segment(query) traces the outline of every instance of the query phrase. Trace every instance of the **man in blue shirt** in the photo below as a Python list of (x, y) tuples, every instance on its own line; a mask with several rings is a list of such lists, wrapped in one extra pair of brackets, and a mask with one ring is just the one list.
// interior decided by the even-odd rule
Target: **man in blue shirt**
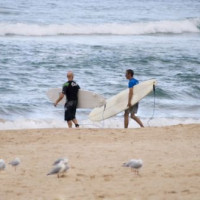
[(139, 103), (137, 103), (134, 105), (131, 104), (131, 101), (134, 94), (134, 86), (138, 84), (140, 82), (137, 79), (133, 78), (134, 74), (134, 71), (130, 69), (129, 69), (127, 70), (126, 71), (126, 77), (129, 81), (128, 85), (129, 91), (128, 102), (127, 106), (129, 107), (126, 111), (125, 109), (124, 118), (124, 128), (128, 128), (129, 120), (129, 113), (131, 117), (131, 118), (137, 122), (140, 126), (140, 127), (144, 127), (142, 122), (141, 121), (135, 114), (137, 113), (138, 109)]

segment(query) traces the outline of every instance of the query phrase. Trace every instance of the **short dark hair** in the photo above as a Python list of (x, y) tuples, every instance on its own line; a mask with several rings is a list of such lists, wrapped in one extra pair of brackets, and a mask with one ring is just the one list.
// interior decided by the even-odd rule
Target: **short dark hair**
[(134, 71), (132, 69), (127, 69), (126, 71), (128, 75), (129, 73), (132, 77), (134, 75)]

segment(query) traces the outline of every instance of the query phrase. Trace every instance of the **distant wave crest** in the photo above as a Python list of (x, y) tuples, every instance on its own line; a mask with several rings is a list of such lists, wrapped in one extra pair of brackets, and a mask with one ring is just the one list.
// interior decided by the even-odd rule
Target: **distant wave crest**
[(74, 25), (70, 24), (65, 24), (61, 25), (55, 24), (46, 25), (18, 23), (14, 24), (4, 23), (0, 23), (0, 36), (14, 35), (27, 36), (45, 36), (68, 35), (136, 35), (155, 34), (160, 33), (167, 34), (196, 33), (200, 33), (200, 18), (196, 18), (194, 19), (188, 19), (177, 21), (160, 21), (144, 22), (140, 22), (128, 24), (115, 24), (117, 23), (109, 24), (78, 24)]

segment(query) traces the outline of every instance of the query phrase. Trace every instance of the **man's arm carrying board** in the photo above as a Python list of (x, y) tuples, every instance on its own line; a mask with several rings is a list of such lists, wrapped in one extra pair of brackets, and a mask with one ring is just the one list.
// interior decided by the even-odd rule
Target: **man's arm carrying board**
[[(105, 103), (105, 101), (104, 97), (100, 95), (93, 92), (80, 89), (78, 93), (78, 104), (77, 108), (93, 108), (101, 106)], [(47, 96), (53, 104), (58, 99), (59, 95), (62, 91), (62, 89), (60, 88), (52, 88), (47, 91)], [(60, 105), (64, 105), (66, 102), (66, 97), (65, 97), (58, 103)]]
[[(127, 105), (128, 101), (129, 89), (127, 89), (110, 98), (106, 100), (106, 104), (100, 107), (96, 108), (93, 109), (89, 115), (89, 119), (93, 121), (100, 121), (111, 117), (114, 116), (119, 113), (126, 110), (128, 107)], [(138, 84), (133, 87), (134, 91), (134, 93), (131, 103), (132, 106), (138, 102), (152, 91), (154, 86), (157, 83), (155, 79), (153, 79), (151, 80), (145, 81)]]

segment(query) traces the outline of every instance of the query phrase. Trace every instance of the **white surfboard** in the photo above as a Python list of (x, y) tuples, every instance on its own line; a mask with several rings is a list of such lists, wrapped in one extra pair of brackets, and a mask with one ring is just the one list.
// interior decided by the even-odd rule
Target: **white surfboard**
[[(77, 108), (93, 108), (98, 107), (104, 104), (105, 102), (105, 101), (104, 97), (100, 95), (93, 92), (80, 89), (78, 93), (78, 103)], [(59, 88), (52, 88), (47, 91), (47, 95), (50, 100), (54, 103), (58, 98), (63, 89)], [(66, 102), (66, 97), (65, 97), (57, 104), (64, 105)]]
[[(93, 109), (89, 115), (89, 119), (93, 121), (100, 121), (111, 117), (127, 109), (129, 89), (127, 87), (127, 89), (110, 98), (106, 100), (106, 104), (100, 107), (96, 108)], [(153, 89), (153, 85), (156, 85), (157, 81), (154, 79), (151, 80), (145, 81), (138, 84), (139, 85), (134, 86), (134, 94), (131, 103), (133, 105), (140, 101), (143, 98), (150, 93)]]

